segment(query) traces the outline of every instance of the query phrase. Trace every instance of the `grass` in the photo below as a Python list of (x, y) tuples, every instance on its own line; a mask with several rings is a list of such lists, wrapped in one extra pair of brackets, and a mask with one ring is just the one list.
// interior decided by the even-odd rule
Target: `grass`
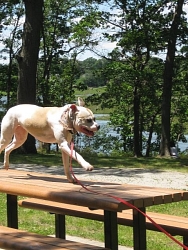
[[(109, 157), (90, 155), (92, 154), (83, 156), (88, 160), (97, 168), (103, 167), (124, 168), (142, 168), (157, 171), (161, 171), (165, 170), (174, 171), (188, 172), (188, 157), (182, 157), (177, 159), (159, 158), (160, 157), (152, 158), (138, 158), (122, 156), (107, 156)], [(41, 211), (22, 208), (19, 208), (19, 227), (22, 229), (46, 235), (54, 234), (54, 215)], [(66, 224), (67, 232), (68, 234), (100, 241), (104, 241), (103, 227), (103, 223), (95, 221), (83, 219), (67, 216)], [(24, 164), (22, 163), (35, 164), (40, 164), (48, 167), (56, 165), (60, 166), (62, 165), (60, 153), (52, 153), (50, 154), (24, 155), (14, 154), (11, 155), (11, 163)], [(177, 250), (182, 248), (174, 243), (162, 233), (147, 231), (147, 240), (148, 244), (147, 249), (158, 250)], [(188, 217), (187, 201), (168, 204), (149, 207), (147, 211), (151, 211)], [(133, 246), (133, 239), (132, 228), (123, 226), (119, 226), (119, 245)], [(0, 194), (0, 225), (6, 225), (6, 197), (4, 194)], [(175, 237), (178, 239), (182, 242), (181, 237)], [(2, 156), (0, 156), (0, 162), (3, 160)], [(78, 165), (74, 164), (74, 168)], [(18, 197), (21, 199), (24, 197)]]
[[(171, 171), (175, 171), (188, 172), (188, 156), (182, 156), (176, 159), (171, 158), (151, 157), (148, 158), (144, 157), (138, 158), (132, 157), (128, 157), (124, 155), (108, 156), (98, 155), (90, 153), (83, 153), (82, 154), (86, 160), (87, 160), (97, 168), (105, 167), (112, 168), (141, 168), (158, 171), (166, 170)], [(39, 164), (48, 167), (56, 165), (57, 166), (62, 166), (62, 161), (60, 153), (53, 152), (49, 154), (38, 153), (33, 155), (31, 154), (20, 154), (12, 153), (10, 156), (10, 162), (16, 164)], [(0, 162), (3, 162), (3, 153), (0, 156)], [(78, 166), (77, 163), (73, 162), (73, 166), (76, 167)]]
[[(23, 208), (19, 208), (19, 228), (25, 230), (45, 235), (54, 235), (54, 216), (46, 212), (34, 210)], [(91, 220), (82, 219), (73, 217), (67, 216), (66, 221), (66, 226), (67, 234), (74, 236), (77, 236), (89, 239), (96, 240), (104, 242), (103, 223)], [(157, 232), (147, 231), (147, 240), (148, 244), (147, 249), (158, 250), (176, 250), (181, 249), (179, 246), (171, 242), (164, 234)], [(187, 206), (187, 202), (186, 201), (180, 202), (152, 207), (148, 210), (153, 211), (157, 211), (162, 213), (166, 213), (173, 214), (178, 211), (175, 215), (188, 216)], [(118, 226), (119, 244), (132, 247), (133, 245), (133, 238), (132, 227)], [(5, 211), (6, 202), (5, 195), (0, 193), (0, 225), (6, 225), (6, 209)], [(181, 237), (175, 237), (178, 239), (182, 242)]]

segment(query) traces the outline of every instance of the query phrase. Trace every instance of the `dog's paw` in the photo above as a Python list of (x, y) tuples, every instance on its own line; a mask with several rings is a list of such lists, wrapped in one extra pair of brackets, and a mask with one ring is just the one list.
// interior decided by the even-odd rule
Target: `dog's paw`
[(4, 164), (4, 169), (7, 170), (9, 169), (9, 166), (5, 165)]
[(76, 178), (75, 180), (72, 176), (68, 176), (70, 177), (67, 177), (67, 179), (69, 182), (70, 183), (76, 184), (77, 183)]
[(87, 171), (91, 171), (95, 168), (91, 165), (89, 165), (85, 168), (86, 170)]
[(85, 161), (83, 162), (81, 162), (80, 165), (87, 171), (92, 171), (94, 168), (91, 164)]

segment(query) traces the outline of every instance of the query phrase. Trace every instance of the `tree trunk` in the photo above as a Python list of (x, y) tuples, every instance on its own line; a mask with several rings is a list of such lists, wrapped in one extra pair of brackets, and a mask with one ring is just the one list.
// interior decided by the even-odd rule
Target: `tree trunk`
[(165, 63), (164, 76), (163, 90), (162, 105), (162, 131), (160, 149), (160, 155), (163, 156), (170, 156), (170, 121), (171, 104), (172, 88), (173, 81), (174, 67), (174, 63), (176, 47), (176, 43), (178, 31), (178, 27), (180, 23), (180, 19), (184, 2), (184, 0), (178, 0), (175, 12), (170, 31), (170, 34), (168, 43), (167, 54)]
[[(25, 104), (23, 103), (35, 104), (36, 98), (36, 79), (37, 65), (39, 49), (40, 41), (40, 33), (42, 25), (43, 5), (43, 0), (24, 0), (25, 8), (25, 20), (23, 34), (22, 43), (22, 47), (18, 55), (17, 54), (17, 59), (19, 67), (19, 82), (18, 86), (17, 95), (18, 104)], [(25, 152), (30, 153), (36, 153), (35, 140), (33, 137), (29, 136), (27, 140), (23, 146)]]
[(140, 150), (140, 128), (139, 124), (140, 118), (139, 120), (140, 116), (140, 97), (138, 92), (140, 91), (138, 91), (137, 82), (134, 90), (134, 131), (133, 129), (134, 133), (134, 140), (133, 144), (134, 150), (134, 155), (135, 157), (139, 157), (143, 155), (142, 154)]
[(151, 143), (154, 126), (155, 120), (156, 117), (154, 115), (151, 120), (151, 124), (149, 128), (149, 134), (147, 142), (146, 153), (146, 157), (149, 157), (150, 153)]

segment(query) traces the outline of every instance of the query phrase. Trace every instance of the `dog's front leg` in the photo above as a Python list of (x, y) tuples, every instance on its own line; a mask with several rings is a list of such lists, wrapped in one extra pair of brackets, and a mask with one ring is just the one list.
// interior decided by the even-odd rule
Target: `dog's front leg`
[(67, 141), (65, 141), (60, 144), (60, 149), (69, 156), (71, 157), (79, 163), (84, 169), (88, 171), (92, 171), (93, 170), (93, 166), (91, 164), (84, 160), (84, 158), (78, 153), (74, 150), (72, 150), (72, 153), (70, 147)]
[(65, 175), (67, 178), (69, 182), (73, 183), (75, 182), (73, 178), (72, 177), (71, 172), (70, 174), (69, 163), (69, 155), (67, 154), (63, 151), (62, 152), (62, 158), (64, 167), (64, 171)]

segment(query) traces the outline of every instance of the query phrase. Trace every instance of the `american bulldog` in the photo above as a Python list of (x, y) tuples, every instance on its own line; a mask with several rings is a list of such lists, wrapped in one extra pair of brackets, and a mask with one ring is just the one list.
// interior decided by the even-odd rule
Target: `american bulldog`
[(69, 158), (70, 156), (78, 162), (85, 170), (89, 171), (93, 170), (93, 166), (89, 163), (78, 153), (74, 149), (71, 156), (70, 144), (73, 134), (78, 132), (86, 134), (88, 136), (93, 136), (95, 132), (99, 130), (100, 126), (96, 122), (92, 111), (84, 106), (84, 101), (80, 98), (78, 98), (78, 105), (72, 104), (65, 105), (64, 107), (41, 107), (29, 104), (20, 104), (9, 109), (4, 117), (3, 117), (1, 125), (0, 152), (2, 152), (5, 148), (4, 159), (4, 168), (9, 169), (9, 156), (12, 151), (13, 150), (19, 147), (26, 141), (28, 133), (35, 137), (36, 139), (45, 143), (57, 143), (62, 152), (62, 157), (65, 174), (69, 182), (75, 182), (69, 170)]

